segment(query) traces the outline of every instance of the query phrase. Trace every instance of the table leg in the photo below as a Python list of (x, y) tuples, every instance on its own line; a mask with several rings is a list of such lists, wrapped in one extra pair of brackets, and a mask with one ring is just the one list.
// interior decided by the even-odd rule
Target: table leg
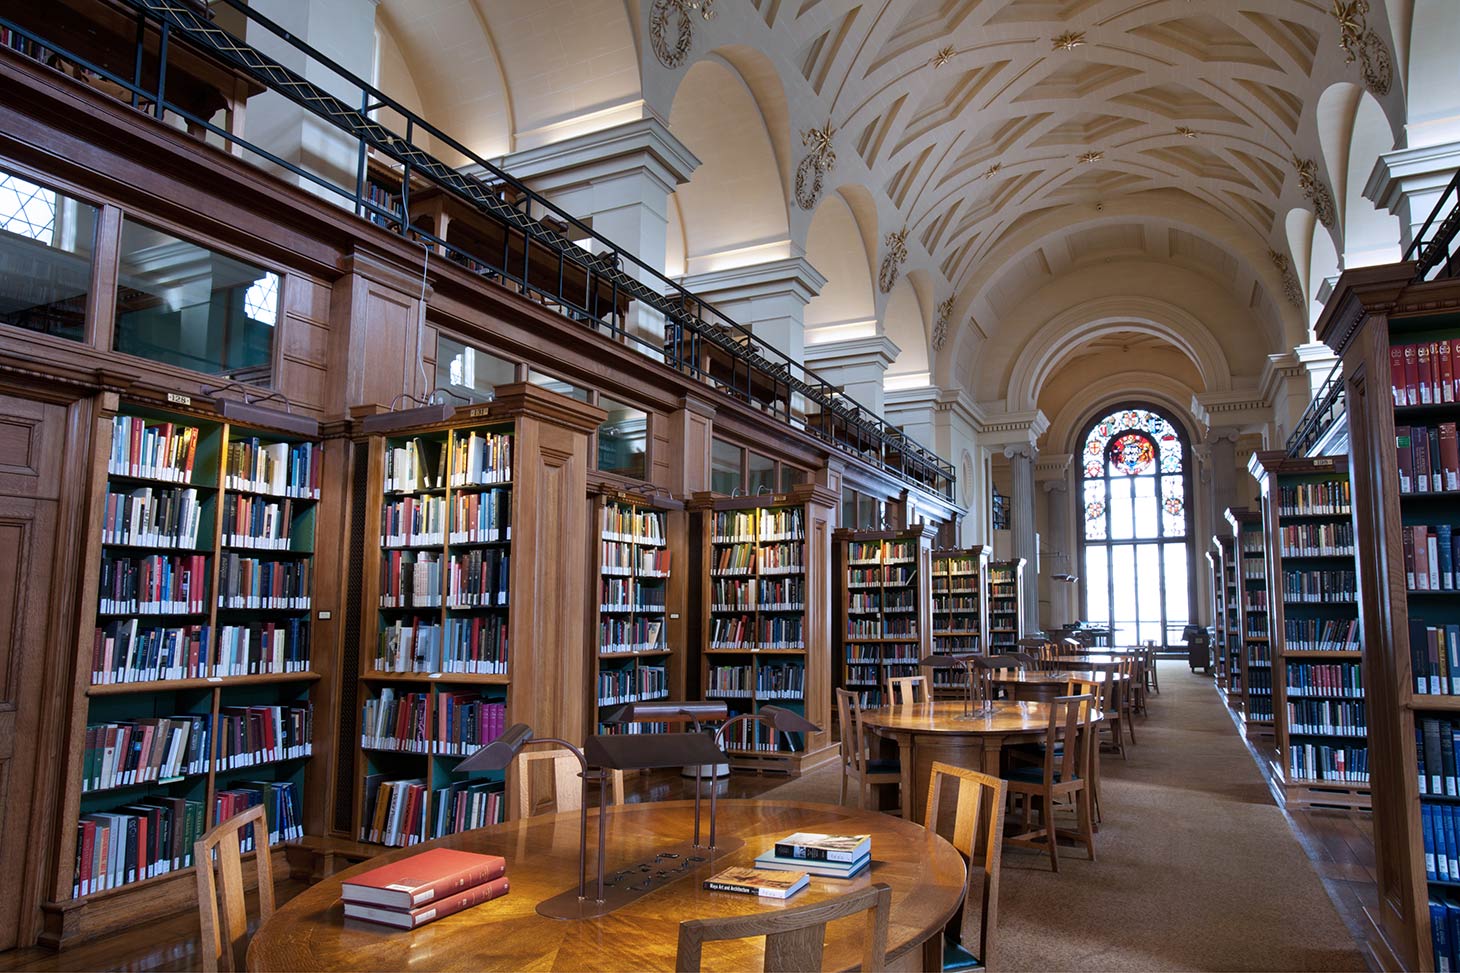
[(900, 785), (902, 817), (906, 820), (915, 821), (914, 758), (914, 737), (910, 734), (899, 734), (897, 738), (899, 749), (901, 781)]
[(1000, 776), (1001, 766), (1001, 757), (1005, 742), (1003, 736), (985, 735), (982, 739), (982, 748), (980, 765), (978, 769), (983, 773), (996, 777)]

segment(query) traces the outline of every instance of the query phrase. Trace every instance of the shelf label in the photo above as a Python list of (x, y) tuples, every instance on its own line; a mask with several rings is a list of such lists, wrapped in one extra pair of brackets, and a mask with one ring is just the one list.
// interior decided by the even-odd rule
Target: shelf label
[(428, 674), (428, 679), (439, 679), (443, 676), (441, 672), (434, 672)]
[(680, 618), (679, 613), (671, 613), (669, 617), (673, 620), (676, 620)]
[(172, 404), (187, 406), (192, 406), (192, 398), (188, 395), (169, 391), (166, 395), (166, 401)]
[(207, 677), (207, 681), (210, 683), (219, 683), (223, 682), (223, 678), (215, 676), (213, 677)]
[(482, 417), (490, 415), (491, 411), (491, 406), (480, 406), (472, 408), (467, 411), (468, 416), (473, 417)]
[(317, 619), (323, 621), (332, 619), (332, 611), (322, 610), (317, 613)]

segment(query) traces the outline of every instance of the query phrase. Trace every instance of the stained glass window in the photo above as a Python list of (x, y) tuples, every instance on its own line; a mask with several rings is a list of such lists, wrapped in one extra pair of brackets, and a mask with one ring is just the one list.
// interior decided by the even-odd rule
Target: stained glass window
[(1165, 415), (1141, 406), (1120, 407), (1091, 424), (1085, 438), (1081, 458), (1084, 522), (1082, 546), (1087, 619), (1111, 625), (1116, 646), (1152, 640), (1167, 646), (1178, 640), (1190, 617), (1189, 560), (1191, 553), (1185, 465), (1186, 442), (1177, 425)]

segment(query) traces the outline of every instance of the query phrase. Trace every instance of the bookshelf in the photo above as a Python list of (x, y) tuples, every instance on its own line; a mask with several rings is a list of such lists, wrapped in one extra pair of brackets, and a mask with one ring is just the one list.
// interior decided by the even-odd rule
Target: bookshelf
[(1234, 709), (1238, 707), (1241, 690), (1241, 670), (1240, 666), (1241, 640), (1238, 575), (1239, 571), (1235, 537), (1226, 533), (1213, 536), (1215, 562), (1219, 570), (1217, 639), (1215, 645), (1216, 684), (1223, 699)]
[(328, 747), (315, 733), (319, 672), (330, 666), (330, 647), (314, 645), (315, 540), (325, 454), (323, 441), (230, 422), (207, 408), (168, 409), (140, 402), (124, 404), (104, 421), (109, 438), (89, 529), (96, 588), (94, 625), (83, 629), (64, 791), (64, 818), (75, 823), (64, 835), (56, 863), (70, 898), (46, 905), (47, 939), (57, 942), (106, 933), (186, 907), (195, 889), (191, 842), (223, 818), (258, 803), (266, 807), (272, 853), (283, 863), (282, 843), (319, 831), (322, 773), (311, 759)]
[[(1431, 908), (1438, 907), (1440, 918), (1459, 900), (1456, 878), (1426, 871), (1435, 822), (1451, 822), (1460, 803), (1445, 756), (1460, 710), (1454, 677), (1460, 604), (1446, 588), (1439, 533), (1460, 526), (1460, 494), (1451, 475), (1458, 472), (1448, 426), (1460, 421), (1460, 397), (1443, 387), (1447, 375), (1453, 377), (1454, 339), (1460, 338), (1460, 316), (1433, 310), (1454, 305), (1457, 281), (1413, 282), (1413, 263), (1345, 271), (1318, 322), (1318, 335), (1342, 357), (1353, 470), (1353, 496), (1370, 740), (1377, 903), (1366, 911), (1378, 933), (1376, 948), (1385, 968), (1430, 971), (1437, 968)], [(1416, 426), (1435, 430), (1435, 444), (1415, 433)], [(1420, 480), (1424, 471), (1439, 472), (1439, 483)], [(1433, 582), (1434, 560), (1440, 564), (1438, 591)], [(1418, 529), (1425, 527), (1424, 544), (1415, 543)], [(1425, 362), (1417, 354), (1420, 345), (1429, 346)], [(1435, 355), (1443, 342), (1449, 354)], [(1431, 561), (1429, 535), (1436, 539)], [(1401, 401), (1394, 386), (1406, 389)]]
[(666, 495), (626, 492), (606, 483), (590, 489), (593, 559), (597, 569), (589, 630), (595, 634), (590, 724), (599, 732), (649, 732), (650, 724), (601, 724), (604, 710), (622, 703), (665, 698), (684, 698), (686, 628), (685, 597), (687, 520), (683, 503)]
[(1249, 467), (1258, 481), (1262, 497), (1270, 610), (1274, 725), (1278, 754), (1274, 769), (1288, 804), (1369, 808), (1367, 730), (1357, 608), (1352, 513), (1347, 456), (1292, 458), (1279, 450), (1255, 453)]
[(989, 636), (987, 654), (998, 654), (1018, 650), (1018, 643), (1024, 634), (1022, 624), (1022, 606), (1025, 596), (1025, 581), (1024, 577), (1025, 559), (1016, 558), (1011, 560), (992, 560), (988, 566)]
[[(932, 626), (933, 652), (944, 654), (987, 653), (989, 641), (988, 563), (992, 551), (986, 546), (978, 545), (969, 548), (934, 550), (932, 562)], [(950, 668), (932, 671), (934, 695), (957, 695), (963, 685), (962, 670)]]
[(352, 838), (367, 843), (401, 847), (506, 819), (505, 776), (497, 772), (458, 773), (457, 764), (514, 722), (526, 722), (539, 734), (579, 739), (585, 731), (591, 668), (584, 657), (563, 647), (588, 644), (586, 614), (562, 609), (588, 595), (586, 575), (564, 567), (583, 563), (585, 539), (598, 533), (590, 528), (586, 497), (587, 436), (602, 420), (603, 410), (524, 383), (500, 386), (492, 404), (457, 408), (443, 421), (413, 427), (410, 413), (363, 439), (369, 497), (365, 512), (366, 561), (361, 570), (363, 618), (374, 619), (359, 651), (354, 718)]
[(688, 505), (699, 521), (701, 601), (696, 642), (700, 647), (699, 681), (704, 698), (725, 700), (732, 716), (770, 703), (796, 710), (824, 729), (815, 734), (771, 734), (757, 723), (742, 724), (741, 734), (726, 741), (731, 767), (798, 774), (836, 757), (838, 747), (830, 733), (831, 714), (832, 528), (840, 498), (819, 485), (803, 484), (786, 493), (729, 498), (709, 493), (696, 494)]
[(862, 531), (842, 529), (834, 532), (836, 575), (839, 580), (837, 598), (836, 649), (840, 672), (839, 685), (858, 692), (863, 706), (883, 706), (888, 678), (921, 674), (920, 660), (932, 651), (931, 587), (933, 527), (926, 525), (902, 531)]
[(1266, 547), (1261, 512), (1244, 508), (1229, 508), (1224, 514), (1234, 533), (1239, 583), (1235, 600), (1238, 610), (1236, 630), (1240, 647), (1237, 658), (1238, 678), (1242, 689), (1238, 702), (1244, 730), (1248, 735), (1271, 734), (1273, 725), (1273, 675), (1266, 565)]

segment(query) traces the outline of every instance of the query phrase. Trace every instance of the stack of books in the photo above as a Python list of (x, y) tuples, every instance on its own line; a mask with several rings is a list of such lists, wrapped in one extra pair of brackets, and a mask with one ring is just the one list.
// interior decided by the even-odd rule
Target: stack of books
[(509, 889), (503, 857), (439, 848), (423, 852), (368, 871), (342, 884), (342, 896), (345, 916), (404, 929), (412, 929), (506, 894)]
[(870, 863), (870, 834), (841, 835), (798, 832), (777, 841), (773, 849), (756, 857), (755, 864), (758, 869), (800, 871), (821, 877), (852, 878), (866, 869)]
[(704, 881), (703, 886), (708, 890), (758, 896), (767, 898), (788, 899), (808, 885), (810, 876), (805, 872), (773, 871), (742, 866), (725, 869)]

